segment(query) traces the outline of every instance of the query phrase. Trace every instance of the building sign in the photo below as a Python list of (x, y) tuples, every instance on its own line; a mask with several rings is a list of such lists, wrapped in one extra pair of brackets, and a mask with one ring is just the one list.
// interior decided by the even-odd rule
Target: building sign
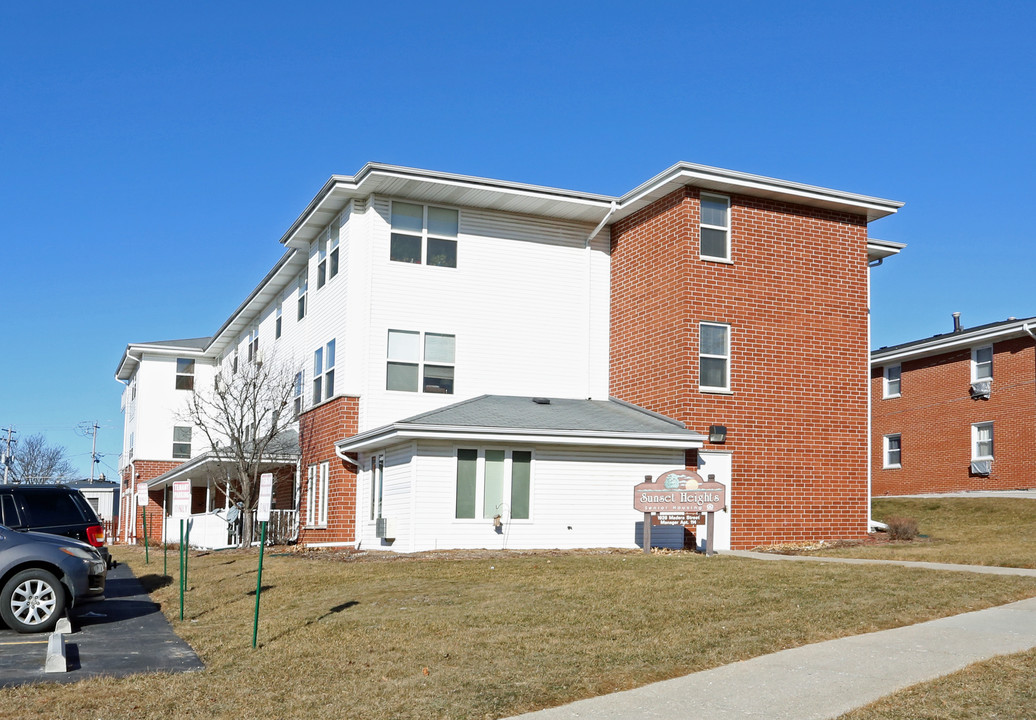
[(272, 505), (273, 473), (263, 473), (260, 477), (260, 482), (257, 512), (257, 520), (260, 522), (268, 522), (270, 518)]
[(720, 483), (705, 481), (694, 471), (683, 469), (677, 469), (662, 473), (654, 481), (638, 484), (635, 488), (634, 508), (640, 512), (658, 514), (676, 525), (675, 515), (687, 516), (705, 512), (715, 512), (723, 510), (726, 506), (726, 487)]
[(186, 519), (190, 517), (191, 513), (191, 484), (189, 480), (183, 481), (174, 481), (172, 484), (172, 517), (179, 519)]
[(138, 507), (147, 507), (149, 498), (146, 484), (138, 485), (136, 498)]

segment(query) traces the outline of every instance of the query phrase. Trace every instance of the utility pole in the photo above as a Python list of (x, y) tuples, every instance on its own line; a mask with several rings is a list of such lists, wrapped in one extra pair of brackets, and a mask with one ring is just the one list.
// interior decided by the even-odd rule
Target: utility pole
[(92, 427), (92, 434), (93, 438), (92, 442), (91, 463), (91, 483), (94, 483), (94, 474), (98, 460), (96, 452), (96, 442), (97, 430), (99, 429), (99, 425), (95, 421)]
[(16, 442), (12, 438), (14, 432), (13, 427), (9, 426), (7, 429), (6, 450), (3, 456), (4, 474), (4, 483), (7, 484), (9, 480), (10, 467), (13, 461), (12, 448), (12, 444)]

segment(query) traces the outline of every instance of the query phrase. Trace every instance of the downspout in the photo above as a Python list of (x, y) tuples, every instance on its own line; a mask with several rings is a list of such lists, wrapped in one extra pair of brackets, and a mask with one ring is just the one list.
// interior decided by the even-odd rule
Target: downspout
[[(593, 261), (592, 244), (593, 240), (609, 221), (617, 209), (617, 201), (612, 201), (609, 210), (591, 233), (587, 236), (584, 247), (587, 265), (587, 281), (586, 285), (587, 291), (586, 315), (587, 329), (587, 379), (588, 383), (586, 397), (593, 398), (594, 356), (591, 350), (593, 338), (593, 313), (594, 309), (593, 298)], [(610, 271), (608, 281), (610, 283)]]
[(1031, 325), (1028, 323), (1023, 323), (1023, 329), (1036, 341), (1036, 324)]
[(343, 451), (341, 451), (339, 447), (335, 445), (335, 452), (336, 456), (345, 461), (353, 465), (359, 470), (360, 466), (358, 456), (355, 458), (351, 457)]
[(867, 526), (868, 532), (875, 530), (888, 530), (887, 525), (874, 520), (872, 516), (872, 507), (873, 439), (872, 416), (873, 394), (871, 386), (871, 347), (872, 343), (871, 330), (871, 280), (870, 269), (881, 265), (883, 259), (879, 259), (876, 263), (869, 263), (867, 277), (867, 347), (866, 380), (867, 408), (867, 511), (868, 522)]

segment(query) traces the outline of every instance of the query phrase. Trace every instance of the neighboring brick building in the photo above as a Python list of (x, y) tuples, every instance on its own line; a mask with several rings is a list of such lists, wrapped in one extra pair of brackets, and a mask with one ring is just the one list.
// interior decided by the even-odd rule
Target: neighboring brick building
[(872, 433), (871, 458), (873, 473), (872, 492), (874, 496), (977, 490), (999, 490), (1036, 487), (1036, 318), (1015, 319), (964, 329), (956, 312), (953, 332), (877, 350), (871, 356)]
[[(270, 459), (271, 466), (295, 476), (289, 503), (278, 505), (298, 519), (298, 537), (303, 543), (415, 550), (448, 547), (579, 547), (634, 544), (633, 487), (644, 479), (686, 464), (728, 486), (729, 510), (716, 518), (718, 548), (857, 537), (869, 530), (867, 471), (868, 263), (898, 253), (902, 245), (868, 238), (868, 223), (896, 212), (902, 203), (682, 162), (620, 197), (616, 197), (371, 163), (354, 176), (332, 176), (280, 240), (286, 253), (212, 337), (128, 345), (116, 372), (125, 387), (124, 478), (137, 473), (153, 494), (152, 514), (173, 479), (190, 479), (198, 505), (196, 523), (224, 542), (227, 505), (210, 449), (181, 419), (190, 388), (203, 390), (241, 363), (290, 364), (300, 444), (294, 455)], [(138, 524), (127, 499), (127, 527)], [(160, 475), (140, 473), (153, 460)]]

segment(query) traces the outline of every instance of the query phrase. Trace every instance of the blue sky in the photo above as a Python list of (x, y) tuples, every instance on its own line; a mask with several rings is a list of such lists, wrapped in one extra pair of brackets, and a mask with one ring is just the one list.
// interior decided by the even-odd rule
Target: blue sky
[(277, 240), (331, 174), (353, 174), (368, 160), (602, 193), (620, 194), (682, 160), (905, 201), (899, 215), (871, 224), (871, 236), (910, 245), (872, 274), (874, 347), (915, 339), (951, 329), (950, 312), (961, 311), (966, 326), (1035, 313), (1030, 197), (1036, 189), (1033, 117), (1036, 82), (1036, 3), (763, 3), (759, 2), (279, 3), (256, 1), (218, 3), (3, 3), (0, 7), (0, 223), (3, 324), (1, 427), (14, 426), (21, 437), (42, 431), (89, 476), (90, 441), (73, 430), (82, 422), (99, 424), (100, 471), (115, 477), (123, 429), (114, 369), (127, 342), (202, 336), (214, 332), (281, 254)]

